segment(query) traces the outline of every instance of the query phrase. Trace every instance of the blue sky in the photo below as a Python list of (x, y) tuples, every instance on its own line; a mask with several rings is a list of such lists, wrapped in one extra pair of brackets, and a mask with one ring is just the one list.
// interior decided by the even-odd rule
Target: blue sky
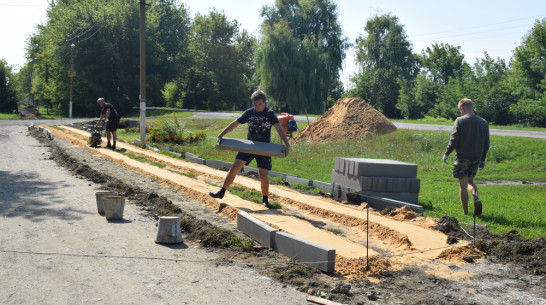
[[(433, 43), (445, 43), (456, 46), (460, 46), (467, 62), (472, 64), (487, 51), (491, 57), (509, 60), (516, 46), (520, 44), (523, 36), (529, 32), (536, 20), (546, 18), (546, 0), (524, 0), (518, 1), (496, 0), (461, 0), (457, 1), (427, 0), (406, 1), (396, 0), (338, 0), (339, 19), (345, 34), (352, 43), (360, 35), (365, 34), (364, 27), (367, 19), (378, 14), (389, 13), (399, 18), (399, 23), (404, 26), (408, 37), (413, 46), (413, 51), (419, 53)], [(24, 63), (25, 41), (35, 30), (36, 25), (45, 22), (47, 4), (47, 0), (0, 0), (0, 31), (1, 35), (0, 56), (16, 69)], [(230, 20), (236, 19), (241, 27), (258, 36), (260, 21), (259, 11), (263, 5), (273, 5), (275, 0), (192, 0), (183, 2), (190, 10), (192, 17), (195, 13), (206, 14), (214, 7), (224, 12)], [(347, 54), (341, 79), (346, 84), (349, 77), (355, 72), (354, 49), (350, 49)]]

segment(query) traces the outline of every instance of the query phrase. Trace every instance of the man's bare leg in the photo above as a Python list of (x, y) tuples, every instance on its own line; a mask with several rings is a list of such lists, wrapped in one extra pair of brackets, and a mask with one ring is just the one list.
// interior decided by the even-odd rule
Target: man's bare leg
[(468, 188), (469, 186), (468, 181), (468, 177), (464, 177), (466, 178), (460, 178), (459, 181), (459, 187), (460, 199), (463, 209), (464, 215), (468, 215)]
[(216, 198), (222, 199), (227, 189), (233, 182), (236, 176), (240, 171), (246, 164), (246, 161), (236, 159), (233, 164), (224, 181), (222, 189), (215, 193), (211, 192), (209, 194), (211, 197)]

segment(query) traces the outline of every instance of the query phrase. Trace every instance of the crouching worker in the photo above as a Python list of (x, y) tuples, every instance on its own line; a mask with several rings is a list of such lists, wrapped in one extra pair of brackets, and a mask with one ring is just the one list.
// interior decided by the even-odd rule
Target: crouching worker
[[(111, 148), (112, 150), (116, 150), (117, 131), (119, 123), (120, 117), (118, 113), (112, 104), (106, 103), (104, 98), (100, 98), (96, 101), (102, 109), (100, 117), (101, 122), (108, 119), (106, 126), (107, 142), (107, 148)], [(113, 138), (113, 144), (110, 143), (111, 138)]]
[[(288, 138), (284, 132), (274, 111), (266, 107), (266, 94), (262, 91), (256, 91), (251, 96), (254, 107), (247, 109), (239, 118), (228, 125), (218, 136), (219, 142), (224, 135), (232, 131), (241, 124), (248, 123), (248, 130), (247, 139), (249, 140), (269, 143), (271, 138), (271, 126), (274, 126), (280, 137), (284, 142), (286, 147), (285, 150), (287, 155), (290, 147)], [(208, 194), (214, 198), (223, 198), (227, 189), (233, 182), (236, 176), (246, 164), (250, 163), (255, 158), (259, 171), (259, 176), (261, 184), (261, 190), (263, 198), (262, 203), (266, 208), (271, 208), (268, 200), (269, 190), (269, 185), (268, 172), (272, 167), (272, 161), (271, 157), (238, 152), (234, 162), (224, 181), (223, 186), (218, 192)]]

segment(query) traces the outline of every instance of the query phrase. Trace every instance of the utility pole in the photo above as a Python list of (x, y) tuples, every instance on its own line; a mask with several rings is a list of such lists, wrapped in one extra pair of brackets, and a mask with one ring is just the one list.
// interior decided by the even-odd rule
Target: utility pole
[(146, 54), (145, 45), (146, 41), (145, 26), (145, 14), (146, 4), (145, 0), (140, 0), (140, 141), (141, 145), (145, 145), (146, 135), (146, 70)]
[(73, 87), (74, 67), (74, 52), (75, 44), (72, 43), (71, 46), (71, 52), (70, 71), (70, 87), (69, 113), (69, 118), (72, 118), (72, 109)]

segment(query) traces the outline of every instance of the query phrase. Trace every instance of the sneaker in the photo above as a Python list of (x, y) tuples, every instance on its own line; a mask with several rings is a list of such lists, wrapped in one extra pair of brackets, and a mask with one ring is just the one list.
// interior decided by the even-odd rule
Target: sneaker
[(213, 197), (211, 198), (216, 198), (221, 199), (225, 196), (224, 195), (221, 191), (220, 189), (220, 191), (213, 193), (215, 192), (209, 192), (209, 196)]
[(270, 203), (268, 202), (263, 202), (262, 205), (267, 208), (270, 209), (271, 207)]
[(113, 150), (116, 150), (116, 148), (115, 144), (111, 146), (112, 151)]
[(480, 200), (478, 200), (474, 202), (474, 215), (478, 217), (482, 214), (482, 204)]
[(111, 144), (109, 142), (106, 147), (107, 148), (111, 148)]

